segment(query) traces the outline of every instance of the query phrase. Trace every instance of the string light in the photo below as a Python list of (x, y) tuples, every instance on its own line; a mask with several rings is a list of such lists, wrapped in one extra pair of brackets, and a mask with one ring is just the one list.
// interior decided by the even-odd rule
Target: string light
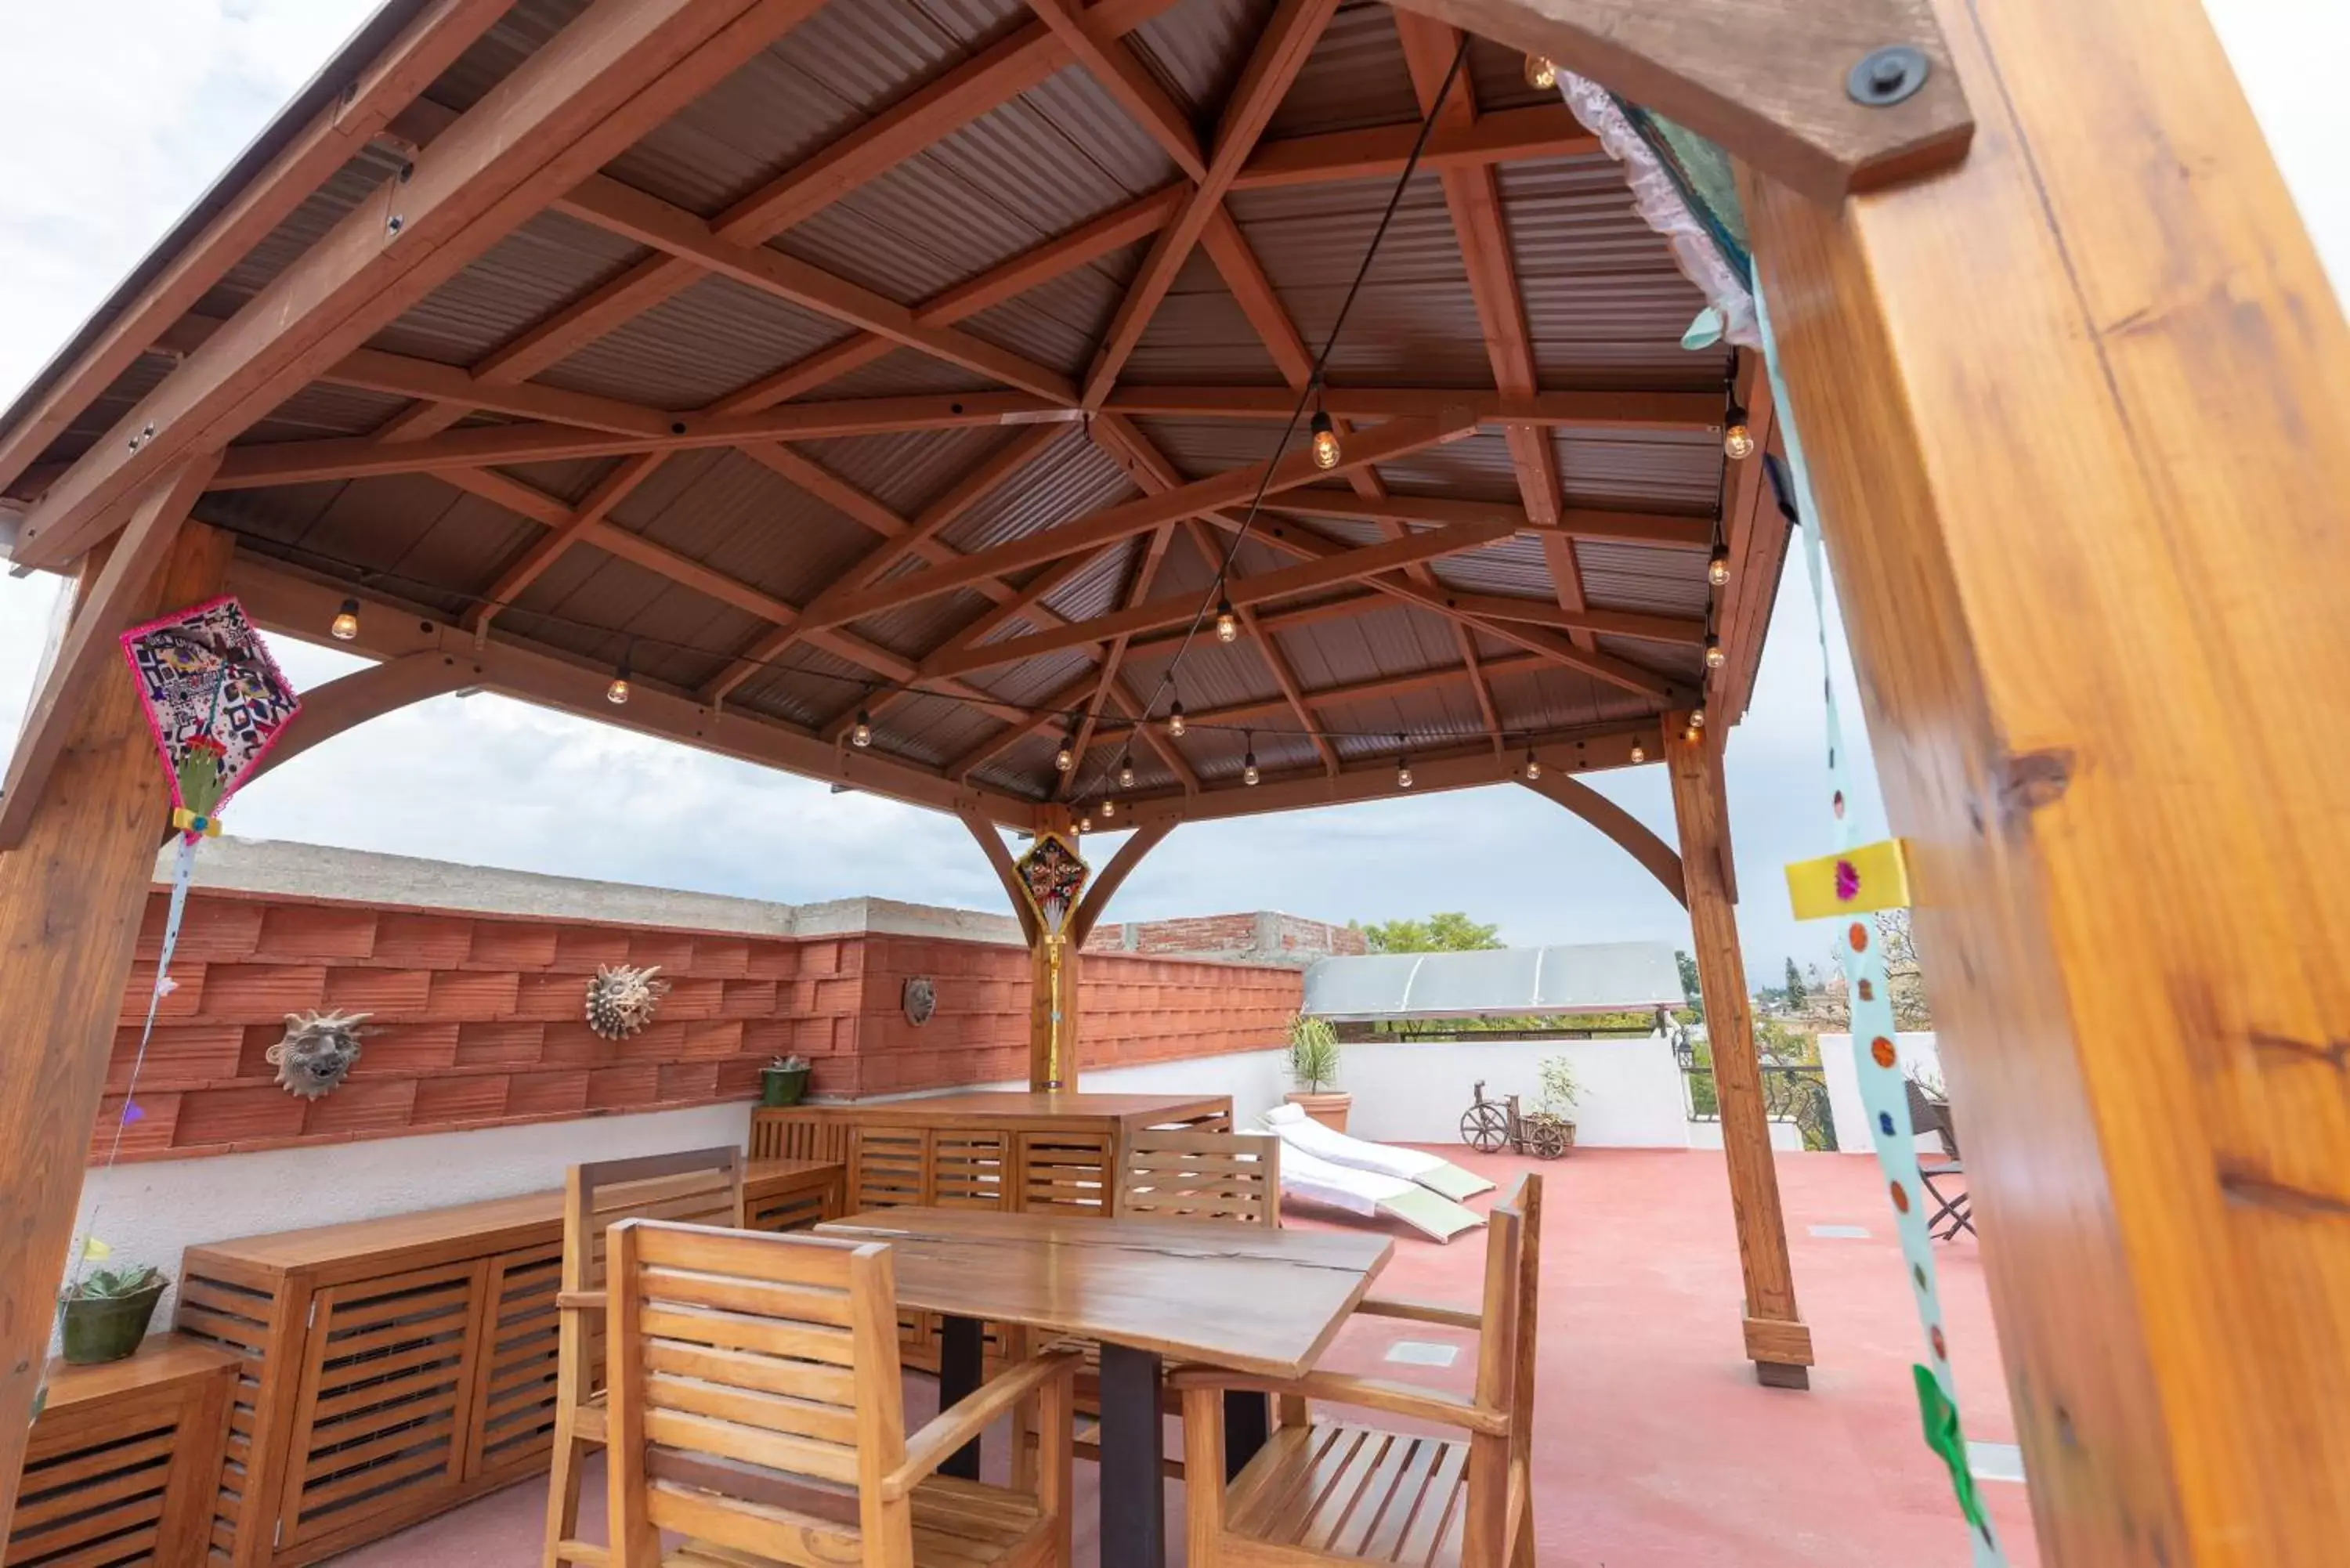
[(1075, 765), (1074, 734), (1064, 739), (1055, 753), (1054, 761), (1056, 771), (1065, 774), (1070, 773)]
[(1690, 711), (1688, 716), (1688, 725), (1693, 729), (1702, 728), (1707, 721), (1706, 711), (1701, 702)]
[(1246, 749), (1244, 753), (1243, 777), (1244, 784), (1253, 786), (1260, 783), (1260, 772), (1253, 746), (1253, 732), (1247, 732)]
[(1221, 643), (1232, 644), (1238, 637), (1239, 627), (1235, 612), (1228, 598), (1219, 598), (1214, 623), (1215, 634)]
[(1709, 670), (1720, 670), (1726, 662), (1726, 653), (1722, 648), (1718, 635), (1709, 632), (1704, 640), (1704, 663)]
[(608, 686), (606, 695), (608, 701), (615, 705), (625, 705), (629, 700), (631, 694), (630, 679), (630, 657), (624, 651), (616, 668), (614, 678)]
[(1729, 553), (1726, 545), (1717, 545), (1710, 556), (1707, 574), (1709, 582), (1714, 587), (1727, 587), (1731, 577)]
[(1681, 738), (1686, 743), (1696, 743), (1700, 739), (1701, 732), (1694, 723), (1684, 727)]
[(1081, 836), (1091, 829), (1092, 824), (1089, 816), (1080, 815), (1074, 824), (1074, 830), (1076, 834)]
[(1722, 443), (1725, 455), (1731, 460), (1742, 460), (1752, 455), (1755, 449), (1755, 443), (1744, 409), (1733, 401), (1730, 405), (1725, 417)]
[(1556, 87), (1558, 74), (1557, 66), (1550, 59), (1543, 56), (1530, 54), (1524, 57), (1523, 67), (1524, 79), (1530, 87), (1542, 90), (1548, 90)]
[(1118, 777), (1119, 787), (1129, 789), (1134, 787), (1136, 780), (1136, 774), (1130, 760), (1130, 755), (1122, 756)]
[(1530, 782), (1540, 780), (1543, 772), (1542, 765), (1531, 743), (1527, 749), (1523, 769), (1523, 777)]
[(1106, 797), (1100, 804), (1100, 812), (1106, 821), (1116, 817), (1117, 801), (1112, 797)]
[(1646, 760), (1645, 748), (1638, 740), (1635, 739), (1631, 745), (1627, 760), (1634, 764), (1643, 763)]
[(1410, 789), (1414, 782), (1412, 774), (1403, 750), (1407, 742), (1407, 737), (1399, 732), (1395, 736), (1399, 751), (1397, 771), (1397, 786), (1402, 789)]
[(1167, 731), (1170, 736), (1179, 738), (1185, 734), (1187, 726), (1182, 702), (1179, 700), (1171, 703), (1167, 722)]
[(852, 745), (860, 749), (869, 747), (874, 738), (868, 711), (860, 707), (857, 711), (850, 737)]
[(330, 624), (330, 634), (337, 640), (348, 642), (357, 639), (359, 633), (359, 601), (355, 598), (345, 598)]
[(1326, 471), (1335, 469), (1342, 459), (1342, 447), (1332, 419), (1326, 411), (1316, 410), (1310, 422), (1312, 455), (1315, 467)]

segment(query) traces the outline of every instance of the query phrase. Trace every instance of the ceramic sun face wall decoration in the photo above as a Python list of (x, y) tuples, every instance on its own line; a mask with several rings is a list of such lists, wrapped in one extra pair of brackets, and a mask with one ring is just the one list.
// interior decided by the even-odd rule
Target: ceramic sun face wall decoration
[(592, 1032), (608, 1040), (622, 1040), (637, 1034), (650, 1023), (661, 997), (666, 994), (671, 982), (658, 979), (659, 966), (636, 967), (614, 965), (600, 966), (587, 988), (586, 1019)]
[(308, 1100), (322, 1097), (342, 1084), (359, 1058), (364, 1031), (360, 1026), (370, 1014), (308, 1012), (286, 1014), (286, 1035), (265, 1052), (265, 1061), (277, 1069), (277, 1083), (290, 1094)]

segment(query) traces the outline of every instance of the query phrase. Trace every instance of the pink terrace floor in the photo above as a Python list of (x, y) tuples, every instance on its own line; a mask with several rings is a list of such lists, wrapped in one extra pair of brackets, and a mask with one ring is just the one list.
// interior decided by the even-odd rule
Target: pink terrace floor
[[(1778, 1164), (1799, 1293), (1819, 1358), (1808, 1393), (1762, 1389), (1741, 1356), (1739, 1274), (1721, 1157), (1705, 1152), (1585, 1150), (1553, 1165), (1451, 1148), (1440, 1152), (1509, 1186), (1521, 1169), (1540, 1168), (1546, 1183), (1535, 1465), (1538, 1556), (1543, 1568), (1809, 1568), (1814, 1565), (1964, 1568), (1970, 1552), (1946, 1475), (1921, 1440), (1909, 1368), (1920, 1347), (1890, 1216), (1872, 1160), (1857, 1156), (1781, 1156)], [(507, 1490), (339, 1559), (342, 1568), (524, 1568), (537, 1562), (546, 1489), (537, 1481)], [(1996, 1444), (2014, 1441), (1975, 1240), (1938, 1247), (1951, 1350), (1970, 1438)], [(1382, 1293), (1473, 1303), (1483, 1248), (1473, 1233), (1445, 1248), (1398, 1231), (1396, 1256), (1377, 1286)], [(1357, 1319), (1341, 1334), (1325, 1366), (1466, 1389), (1474, 1354), (1442, 1370), (1385, 1361), (1397, 1340), (1437, 1342), (1459, 1337), (1390, 1320)], [(1990, 1480), (1982, 1488), (2012, 1563), (2036, 1565), (2022, 1485)], [(1092, 1466), (1078, 1464), (1077, 1562), (1097, 1563)], [(1168, 1486), (1170, 1563), (1183, 1558), (1180, 1483)], [(909, 1422), (935, 1408), (930, 1379), (908, 1377)], [(1864, 1227), (1866, 1239), (1814, 1237), (1814, 1226)], [(1001, 1479), (1002, 1433), (988, 1441), (987, 1473)], [(600, 1519), (601, 1488), (591, 1475), (585, 1507)]]

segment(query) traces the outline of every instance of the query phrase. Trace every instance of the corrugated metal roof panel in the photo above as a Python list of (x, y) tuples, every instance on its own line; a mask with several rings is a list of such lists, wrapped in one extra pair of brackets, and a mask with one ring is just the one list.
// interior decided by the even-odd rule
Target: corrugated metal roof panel
[(238, 438), (241, 442), (294, 441), (364, 434), (373, 431), (409, 406), (406, 399), (324, 383), (312, 383), (291, 396)]
[(1706, 577), (1707, 551), (1586, 539), (1575, 541), (1576, 558), (1583, 575), (1587, 598), (1594, 607), (1689, 617), (1703, 617), (1711, 596)]
[(1419, 110), (1391, 12), (1386, 5), (1352, 0), (1339, 7), (1267, 128), (1268, 140), (1419, 119)]
[(997, 432), (981, 426), (947, 431), (897, 432), (795, 443), (796, 452), (861, 490), (905, 519), (911, 520), (927, 502), (949, 488), (996, 445)]
[(399, 171), (402, 160), (393, 153), (370, 148), (354, 156), (239, 261), (203, 296), (197, 308), (203, 314), (223, 317), (231, 315)]
[(850, 335), (846, 325), (723, 277), (705, 276), (608, 334), (584, 347), (536, 379), (546, 384), (669, 409), (694, 409)]
[(1549, 605), (1556, 605), (1555, 589), (1541, 540), (1529, 535), (1517, 535), (1488, 548), (1446, 556), (1431, 564), (1439, 582), (1470, 592), (1528, 597)]
[(1081, 426), (1072, 423), (1067, 433), (957, 519), (941, 537), (959, 550), (972, 552), (1023, 536), (1058, 523), (1073, 520), (1136, 494), (1136, 487), (1115, 460), (1087, 439)]
[(873, 532), (783, 480), (748, 457), (724, 449), (680, 454), (657, 469), (645, 483), (613, 508), (610, 521), (795, 606), (801, 605), (877, 542)]
[(1703, 431), (1627, 431), (1605, 434), (1562, 431), (1553, 433), (1556, 463), (1566, 497), (1570, 504), (1711, 516), (1718, 512), (1724, 462), (1716, 438)]
[(793, 400), (796, 402), (937, 394), (999, 389), (997, 384), (979, 374), (910, 348), (899, 348)]
[(1225, 102), (1244, 65), (1249, 45), (1260, 33), (1274, 8), (1273, 0), (1185, 0), (1128, 36), (1128, 42), (1180, 105), (1191, 110), (1196, 126), (1204, 122)]
[(566, 305), (590, 293), (650, 254), (624, 239), (559, 213), (543, 213), (525, 223), (370, 339), (372, 348), (468, 367), (520, 336)]

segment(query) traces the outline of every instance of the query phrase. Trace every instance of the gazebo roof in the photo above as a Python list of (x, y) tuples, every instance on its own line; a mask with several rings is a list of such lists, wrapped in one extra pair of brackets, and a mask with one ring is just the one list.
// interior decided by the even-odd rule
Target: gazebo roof
[[(647, 88), (625, 109), (550, 136), (551, 163), (468, 223), (415, 234), (432, 254), (362, 287), (354, 244), (398, 255), (406, 207), (421, 232), (482, 120), (523, 112), (606, 5), (392, 0), (0, 420), (0, 474), (38, 547), (59, 550), (177, 388), (254, 355), (255, 389), (211, 424), (229, 444), (193, 514), (237, 535), (234, 587), (269, 628), (317, 639), (346, 593), (362, 600), (360, 651), (411, 664), (414, 693), (479, 684), (887, 794), (1031, 826), (1104, 792), (1130, 751), (1129, 805), (1192, 818), (1391, 794), (1400, 752), (1431, 788), (1505, 779), (1532, 745), (1562, 773), (1617, 764), (1702, 689), (1717, 720), (1735, 720), (1752, 680), (1786, 535), (1753, 463), (1726, 465), (1719, 436), (1732, 353), (1679, 346), (1702, 298), (1636, 213), (1619, 169), (1508, 49), (1475, 40), (1329, 360), (1325, 398), (1347, 447), (1338, 475), (1311, 468), (1301, 423), (1231, 572), (1243, 633), (1227, 647), (1202, 628), (1163, 687), (1386, 206), (1458, 36), (1383, 5), (1236, 0), (670, 2), (667, 11), (739, 13), (730, 29), (668, 67), (637, 44)], [(398, 67), (429, 69), (420, 93), (326, 159), (316, 140)], [(277, 362), (281, 322), (333, 286), (348, 309)], [(1181, 740), (1132, 722), (1173, 697), (1190, 719)], [(1720, 539), (1738, 568), (1729, 590), (1709, 588), (1708, 550)], [(625, 662), (638, 700), (611, 709), (599, 694)], [(1730, 658), (1709, 680), (1700, 649), (1710, 623)], [(1053, 764), (1064, 732), (1080, 736), (1073, 773)], [(847, 744), (859, 710), (872, 714), (870, 750)], [(1248, 748), (1266, 783), (1243, 794)]]

